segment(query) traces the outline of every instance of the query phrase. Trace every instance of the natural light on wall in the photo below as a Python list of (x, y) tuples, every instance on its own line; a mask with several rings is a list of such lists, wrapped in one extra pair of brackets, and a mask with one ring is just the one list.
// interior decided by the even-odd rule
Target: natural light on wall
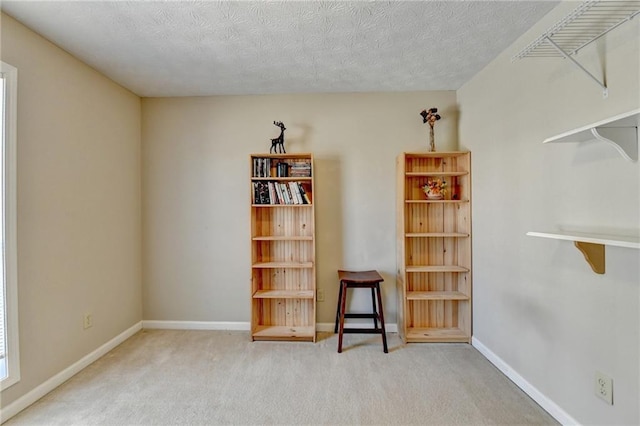
[[(5, 322), (5, 289), (4, 278), (3, 280), (2, 292), (0, 292), (0, 378), (4, 379), (7, 375), (6, 361)], [(5, 85), (5, 80), (3, 75), (0, 84), (0, 110), (2, 114), (2, 121), (1, 126), (3, 138), (3, 146), (4, 144), (4, 127)], [(2, 240), (3, 252), (4, 250), (4, 230), (2, 226), (0, 230), (0, 236)], [(0, 276), (4, 277), (4, 262), (0, 262)], [(4, 187), (3, 173), (0, 173), (0, 187)], [(0, 215), (1, 223), (4, 223), (3, 214), (4, 209), (0, 209)], [(0, 159), (0, 170), (2, 170), (2, 159), (5, 156), (0, 153), (2, 156)]]
[(0, 377), (1, 389), (5, 389), (20, 380), (19, 358), (17, 282), (16, 221), (16, 171), (17, 79), (17, 69), (0, 61), (0, 97), (2, 144), (0, 151), (0, 188), (2, 196), (0, 200), (1, 204), (0, 213), (0, 235), (2, 239), (2, 258), (0, 262), (0, 276), (2, 280), (2, 288), (0, 292)]

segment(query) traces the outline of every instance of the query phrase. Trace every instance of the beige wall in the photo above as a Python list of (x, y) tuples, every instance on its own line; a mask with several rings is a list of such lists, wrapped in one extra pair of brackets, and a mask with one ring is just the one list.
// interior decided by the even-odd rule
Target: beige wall
[[(583, 424), (640, 424), (640, 297), (639, 250), (613, 247), (606, 247), (606, 275), (595, 275), (572, 243), (524, 236), (527, 231), (556, 230), (559, 226), (615, 232), (638, 231), (640, 214), (640, 164), (625, 161), (613, 148), (602, 143), (566, 144), (541, 144), (548, 137), (640, 107), (640, 19), (629, 21), (580, 53), (576, 59), (597, 76), (605, 75), (610, 90), (608, 99), (603, 99), (601, 88), (564, 59), (526, 59), (511, 63), (509, 58), (576, 7), (577, 3), (566, 1), (458, 91), (461, 145), (473, 151), (474, 336), (575, 420)], [(594, 396), (594, 375), (597, 370), (614, 378), (614, 406), (609, 406)]]
[[(318, 322), (331, 323), (334, 319), (337, 268), (376, 268), (385, 276), (385, 306), (389, 322), (395, 322), (395, 156), (402, 151), (426, 150), (428, 133), (417, 112), (424, 108), (439, 106), (444, 117), (436, 126), (438, 150), (456, 149), (459, 130), (461, 148), (473, 151), (474, 337), (509, 364), (511, 368), (573, 418), (584, 424), (639, 424), (640, 303), (638, 250), (607, 248), (607, 274), (595, 275), (570, 243), (525, 237), (528, 230), (549, 230), (559, 226), (637, 231), (640, 210), (639, 163), (627, 163), (609, 147), (597, 144), (541, 145), (545, 137), (640, 106), (638, 20), (629, 22), (580, 54), (578, 58), (599, 76), (604, 70), (611, 94), (604, 100), (598, 87), (564, 60), (541, 59), (509, 62), (512, 55), (577, 5), (567, 1), (457, 92), (436, 92), (381, 94), (339, 94), (143, 99), (140, 122), (140, 100), (3, 14), (1, 59), (19, 68), (18, 201), (19, 280), (22, 381), (1, 394), (3, 407), (140, 320), (249, 321), (249, 153), (269, 151), (269, 139), (279, 134), (271, 121), (282, 120), (287, 126), (286, 145), (289, 152), (313, 152), (316, 158), (316, 199), (318, 285), (325, 290), (326, 301), (318, 304)], [(607, 406), (592, 394), (596, 369), (614, 377), (615, 406)], [(95, 327), (83, 332), (82, 314), (93, 312)]]
[[(140, 99), (104, 77), (6, 15), (2, 14), (1, 29), (1, 60), (18, 68), (18, 149), (17, 154), (19, 331), (20, 335), (21, 381), (1, 393), (2, 407), (9, 404), (141, 320), (140, 202)], [(85, 312), (93, 313), (94, 327), (84, 331), (82, 321)]]
[[(311, 152), (315, 155), (316, 246), (318, 287), (325, 289), (326, 301), (318, 303), (318, 322), (334, 322), (337, 293), (337, 268), (378, 269), (385, 278), (384, 295), (387, 321), (395, 323), (395, 157), (403, 151), (416, 150), (427, 151), (429, 126), (423, 124), (419, 112), (426, 107), (439, 107), (444, 118), (436, 124), (436, 144), (440, 150), (456, 148), (457, 114), (455, 110), (455, 92), (433, 92), (384, 94), (337, 94), (143, 99), (143, 303), (145, 320), (221, 321), (250, 321), (250, 290), (249, 153), (269, 152), (271, 139), (280, 133), (271, 122), (278, 119), (286, 124), (285, 141), (287, 152)], [(365, 299), (358, 297), (355, 303), (364, 303)]]

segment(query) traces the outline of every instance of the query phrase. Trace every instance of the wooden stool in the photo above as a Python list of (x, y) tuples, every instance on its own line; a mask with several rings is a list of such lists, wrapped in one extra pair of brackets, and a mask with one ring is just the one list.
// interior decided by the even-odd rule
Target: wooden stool
[[(383, 347), (384, 353), (388, 353), (381, 294), (380, 289), (380, 282), (384, 281), (377, 271), (373, 270), (356, 272), (340, 270), (338, 272), (340, 284), (336, 320), (334, 332), (339, 333), (338, 342), (338, 353), (342, 352), (343, 333), (357, 333), (362, 334), (369, 333), (382, 335)], [(347, 288), (370, 288), (372, 300), (373, 313), (345, 313), (346, 306)], [(344, 318), (372, 318), (374, 323), (374, 328), (344, 328)], [(378, 327), (378, 321), (380, 321), (380, 327)], [(376, 294), (377, 296), (377, 308), (376, 305)]]

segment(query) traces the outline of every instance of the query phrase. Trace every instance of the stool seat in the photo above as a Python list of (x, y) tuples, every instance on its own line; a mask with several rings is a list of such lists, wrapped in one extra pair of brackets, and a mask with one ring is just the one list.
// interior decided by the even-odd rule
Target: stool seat
[[(388, 353), (381, 295), (380, 288), (380, 282), (385, 281), (376, 270), (360, 271), (354, 271), (338, 270), (338, 275), (340, 282), (336, 320), (334, 332), (339, 333), (338, 342), (338, 353), (342, 352), (343, 333), (362, 333), (381, 334), (383, 342), (383, 349), (385, 353)], [(346, 313), (346, 306), (347, 290), (350, 288), (370, 288), (372, 300), (372, 313)], [(344, 318), (372, 318), (374, 323), (374, 328), (366, 328), (344, 327)], [(381, 324), (378, 328), (378, 320)], [(376, 304), (376, 295), (377, 297), (377, 307)]]
[(376, 270), (362, 271), (352, 271), (338, 270), (339, 281), (344, 281), (350, 283), (367, 283), (380, 282), (385, 281)]

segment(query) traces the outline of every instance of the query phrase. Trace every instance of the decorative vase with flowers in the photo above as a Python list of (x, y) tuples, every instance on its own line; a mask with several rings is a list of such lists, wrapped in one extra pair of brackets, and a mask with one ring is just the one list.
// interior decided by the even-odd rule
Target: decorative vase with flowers
[(423, 123), (428, 123), (430, 127), (430, 139), (429, 152), (436, 152), (435, 143), (435, 139), (434, 130), (435, 122), (441, 119), (441, 116), (437, 113), (438, 109), (434, 107), (427, 110), (423, 110), (420, 114), (423, 118)]
[(447, 182), (439, 178), (435, 179), (429, 178), (422, 188), (426, 195), (427, 199), (436, 200), (440, 200), (445, 198), (446, 192)]

